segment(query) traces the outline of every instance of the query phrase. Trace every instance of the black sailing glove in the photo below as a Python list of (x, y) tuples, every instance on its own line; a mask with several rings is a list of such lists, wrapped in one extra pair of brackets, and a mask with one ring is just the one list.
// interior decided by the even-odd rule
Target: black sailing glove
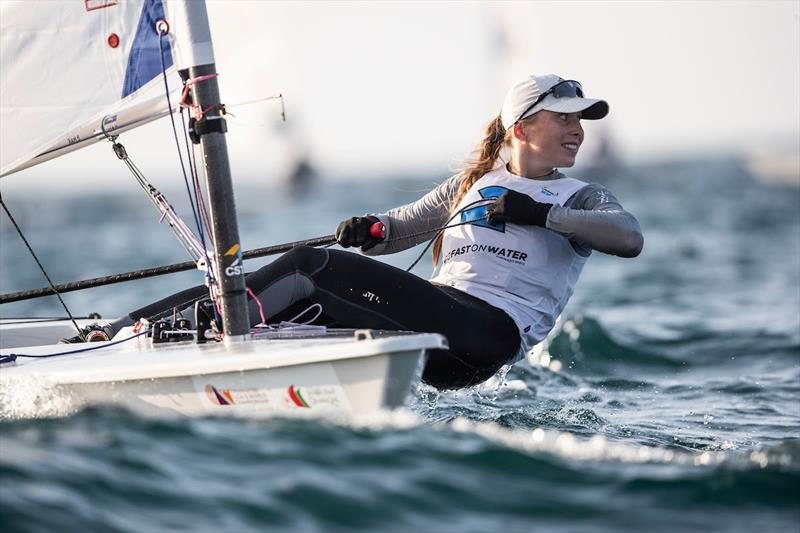
[(367, 251), (382, 241), (382, 238), (378, 238), (370, 235), (370, 228), (380, 220), (373, 216), (355, 217), (342, 221), (339, 225), (336, 232), (336, 240), (343, 248), (347, 248), (351, 246), (360, 247), (362, 251)]
[(507, 190), (492, 204), (487, 207), (487, 221), (491, 224), (507, 222), (524, 225), (532, 225), (545, 227), (548, 214), (553, 205), (536, 201), (527, 195), (513, 190)]

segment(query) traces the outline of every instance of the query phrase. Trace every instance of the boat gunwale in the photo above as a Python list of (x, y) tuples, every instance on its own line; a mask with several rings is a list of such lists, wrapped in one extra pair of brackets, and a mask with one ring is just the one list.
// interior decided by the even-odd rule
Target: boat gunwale
[[(174, 343), (152, 344), (149, 339), (137, 339), (108, 351), (101, 350), (43, 359), (22, 359), (0, 366), (0, 382), (34, 375), (46, 379), (52, 384), (95, 383), (144, 379), (176, 378), (219, 373), (282, 368), (306, 364), (334, 362), (400, 352), (420, 351), (430, 349), (448, 349), (446, 338), (436, 333), (404, 333), (380, 338), (368, 338), (357, 340), (353, 337), (316, 336), (302, 339), (261, 339), (232, 343), (212, 343), (198, 344), (193, 341)], [(36, 355), (45, 355), (72, 345), (59, 344), (16, 348), (14, 352)], [(113, 357), (113, 365), (97, 363), (105, 363)]]

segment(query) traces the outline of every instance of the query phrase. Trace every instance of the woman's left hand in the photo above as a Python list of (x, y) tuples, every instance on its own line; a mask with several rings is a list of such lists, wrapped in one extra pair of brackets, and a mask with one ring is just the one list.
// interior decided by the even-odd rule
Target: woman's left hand
[(536, 201), (527, 195), (513, 190), (508, 190), (499, 196), (494, 204), (490, 204), (487, 208), (487, 220), (490, 224), (494, 224), (506, 222), (517, 224), (545, 227), (548, 214), (553, 205)]
[(342, 221), (339, 225), (336, 231), (336, 237), (338, 244), (344, 248), (347, 248), (351, 246), (358, 247), (363, 251), (367, 251), (382, 241), (384, 237), (378, 237), (371, 232), (372, 226), (380, 222), (379, 219), (373, 216), (367, 216), (365, 217), (355, 217)]

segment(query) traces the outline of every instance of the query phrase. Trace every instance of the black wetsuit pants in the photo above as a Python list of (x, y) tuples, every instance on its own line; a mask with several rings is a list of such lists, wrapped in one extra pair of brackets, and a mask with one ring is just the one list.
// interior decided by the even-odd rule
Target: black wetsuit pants
[[(246, 277), (246, 286), (257, 295), (269, 323), (290, 319), (313, 303), (322, 305), (323, 316), (317, 322), (336, 327), (402, 330), (439, 333), (448, 339), (450, 350), (432, 350), (422, 376), (423, 381), (438, 388), (461, 388), (483, 382), (514, 357), (521, 343), (516, 324), (504, 311), (454, 288), (435, 284), (392, 266), (352, 252), (306, 247), (298, 247)], [(200, 296), (206, 288), (198, 286), (129, 314), (131, 319), (156, 316)], [(252, 298), (248, 304), (252, 324), (260, 322), (259, 308)]]

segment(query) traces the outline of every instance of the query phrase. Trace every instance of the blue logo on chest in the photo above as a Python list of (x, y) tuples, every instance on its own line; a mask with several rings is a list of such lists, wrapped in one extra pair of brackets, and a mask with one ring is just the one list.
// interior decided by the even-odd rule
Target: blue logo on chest
[[(471, 221), (472, 225), (488, 228), (496, 231), (505, 232), (505, 223), (489, 224), (485, 218), (487, 215), (487, 206), (483, 205), (462, 211), (461, 216), (461, 223), (467, 223)], [(509, 189), (501, 186), (490, 186), (481, 189), (478, 191), (482, 199), (488, 199), (497, 198)]]

